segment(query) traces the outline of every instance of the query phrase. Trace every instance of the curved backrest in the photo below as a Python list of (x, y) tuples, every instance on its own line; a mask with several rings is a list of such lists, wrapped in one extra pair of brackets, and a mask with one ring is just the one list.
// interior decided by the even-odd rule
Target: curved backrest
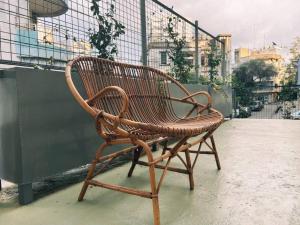
[[(119, 86), (125, 91), (129, 98), (129, 113), (125, 116), (129, 119), (132, 119), (136, 121), (153, 123), (166, 120), (174, 120), (178, 119), (173, 109), (170, 97), (169, 84), (172, 82), (176, 83), (186, 94), (190, 93), (176, 81), (167, 75), (157, 70), (148, 67), (131, 65), (92, 57), (79, 57), (68, 64), (68, 66), (76, 69), (81, 78), (87, 95), (89, 99), (93, 97), (104, 88), (108, 86)], [(115, 114), (120, 110), (122, 104), (120, 96), (116, 93), (111, 93), (95, 102), (95, 107), (108, 113)]]

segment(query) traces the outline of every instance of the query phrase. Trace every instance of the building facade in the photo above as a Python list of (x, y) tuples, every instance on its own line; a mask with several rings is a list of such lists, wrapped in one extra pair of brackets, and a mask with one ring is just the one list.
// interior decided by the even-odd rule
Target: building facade
[[(175, 28), (178, 35), (186, 40), (186, 44), (183, 50), (186, 58), (194, 67), (193, 71), (191, 75), (197, 79), (195, 69), (195, 65), (199, 65), (199, 72), (198, 76), (208, 76), (209, 67), (208, 64), (208, 54), (210, 50), (210, 43), (214, 40), (206, 34), (200, 34), (198, 40), (198, 50), (196, 47), (196, 42), (195, 33), (194, 29), (188, 29), (185, 23), (181, 23), (177, 23)], [(168, 56), (169, 45), (172, 45), (167, 33), (164, 28), (167, 27), (167, 19), (160, 19), (160, 21), (150, 21), (150, 31), (148, 39), (148, 65), (158, 68), (165, 72), (170, 72), (172, 67), (172, 63)], [(223, 59), (219, 69), (219, 74), (226, 75), (231, 72), (230, 64), (231, 64), (231, 34), (221, 34), (216, 37), (220, 40), (224, 42), (224, 46), (219, 42), (215, 41), (220, 51), (224, 51)], [(197, 56), (198, 54), (198, 62), (196, 62)]]
[(259, 100), (264, 102), (273, 103), (277, 101), (278, 97), (278, 93), (280, 92), (280, 88), (276, 87), (277, 85), (281, 85), (281, 81), (283, 81), (285, 77), (285, 68), (286, 70), (284, 58), (278, 51), (275, 46), (272, 47), (264, 48), (257, 50), (252, 50), (247, 48), (243, 48), (235, 49), (234, 55), (235, 61), (235, 67), (237, 67), (243, 63), (247, 62), (251, 60), (261, 60), (268, 64), (272, 64), (276, 69), (278, 73), (274, 76), (269, 78), (269, 80), (264, 81), (262, 86), (258, 87), (254, 92), (254, 100)]
[(243, 48), (235, 49), (234, 55), (235, 61), (235, 67), (236, 67), (243, 63), (247, 62), (251, 60), (261, 60), (265, 62), (267, 64), (272, 64), (276, 69), (278, 73), (273, 77), (271, 77), (270, 81), (270, 85), (280, 85), (280, 82), (284, 79), (285, 75), (285, 63), (284, 58), (278, 51), (275, 47), (271, 47), (267, 48), (263, 48), (258, 50), (252, 50), (247, 48)]
[[(54, 24), (55, 17), (65, 14), (68, 10), (67, 0), (26, 0), (22, 1), (18, 0), (8, 0), (1, 6), (4, 10), (0, 11), (0, 17), (5, 19), (0, 22), (0, 39), (1, 55), (0, 59), (3, 60), (40, 65), (49, 65), (59, 67), (63, 67), (67, 61), (79, 54), (89, 54), (91, 51), (91, 47), (89, 43), (81, 40), (75, 40), (66, 28), (66, 21), (60, 21)], [(12, 12), (8, 13), (5, 10), (9, 10)], [(7, 51), (3, 51), (3, 49), (10, 49)]]

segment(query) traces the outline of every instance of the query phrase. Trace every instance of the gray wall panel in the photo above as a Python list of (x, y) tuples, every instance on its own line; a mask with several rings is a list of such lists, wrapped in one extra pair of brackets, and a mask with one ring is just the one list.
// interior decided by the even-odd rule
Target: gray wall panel
[(10, 180), (17, 183), (21, 180), (21, 152), (19, 136), (18, 111), (17, 100), (17, 86), (15, 77), (15, 73), (0, 71), (0, 177), (6, 179)]

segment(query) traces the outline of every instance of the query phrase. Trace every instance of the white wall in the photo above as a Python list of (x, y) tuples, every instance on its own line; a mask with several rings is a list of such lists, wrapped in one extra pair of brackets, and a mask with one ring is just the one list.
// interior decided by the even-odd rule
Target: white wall
[[(16, 43), (15, 45), (16, 37), (16, 30), (19, 26), (23, 27), (25, 26), (29, 27), (29, 21), (28, 0), (2, 0), (0, 6), (0, 49), (1, 47), (0, 55), (0, 59), (7, 60), (18, 61), (18, 58), (16, 54)], [(7, 12), (10, 11), (10, 14)]]

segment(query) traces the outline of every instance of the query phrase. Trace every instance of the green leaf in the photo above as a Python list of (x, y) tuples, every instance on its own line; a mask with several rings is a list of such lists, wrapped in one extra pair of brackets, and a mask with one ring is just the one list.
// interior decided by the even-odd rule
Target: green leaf
[(114, 57), (118, 52), (116, 41), (121, 35), (125, 34), (125, 26), (118, 21), (114, 18), (115, 14), (115, 5), (111, 3), (110, 4), (106, 2), (106, 4), (109, 4), (107, 11), (101, 14), (99, 8), (98, 4), (99, 0), (92, 0), (92, 5), (91, 9), (93, 12), (93, 14), (97, 20), (98, 24), (98, 29), (89, 29), (90, 44), (98, 50), (98, 57), (102, 58), (106, 58), (114, 61)]

